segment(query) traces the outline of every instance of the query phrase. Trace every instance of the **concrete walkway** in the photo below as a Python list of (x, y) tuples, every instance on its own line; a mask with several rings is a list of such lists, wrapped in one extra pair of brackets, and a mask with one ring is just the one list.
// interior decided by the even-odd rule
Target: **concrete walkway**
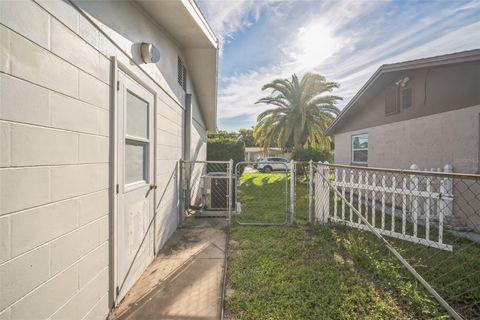
[(219, 319), (220, 314), (224, 268), (224, 255), (226, 236), (226, 219), (210, 218), (192, 218), (187, 220), (186, 225), (174, 233), (152, 263), (122, 301), (112, 312), (108, 319), (133, 319), (137, 320), (150, 319), (189, 319), (194, 320), (205, 319)]

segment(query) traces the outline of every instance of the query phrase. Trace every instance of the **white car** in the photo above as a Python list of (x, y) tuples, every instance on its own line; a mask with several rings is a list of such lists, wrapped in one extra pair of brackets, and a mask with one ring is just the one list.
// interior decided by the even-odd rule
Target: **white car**
[(286, 158), (272, 157), (267, 157), (269, 158), (259, 160), (259, 162), (257, 166), (257, 168), (260, 172), (269, 173), (273, 171), (288, 171), (289, 169), (289, 160), (285, 159)]

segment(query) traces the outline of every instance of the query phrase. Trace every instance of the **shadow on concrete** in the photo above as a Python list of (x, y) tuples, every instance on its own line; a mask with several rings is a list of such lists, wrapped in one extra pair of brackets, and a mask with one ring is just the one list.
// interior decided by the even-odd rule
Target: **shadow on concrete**
[(120, 304), (112, 312), (109, 319), (141, 319), (218, 319), (220, 314), (223, 279), (225, 243), (226, 235), (225, 231), (226, 223), (224, 219), (200, 219), (190, 218), (187, 222), (185, 227), (176, 231), (141, 277)]

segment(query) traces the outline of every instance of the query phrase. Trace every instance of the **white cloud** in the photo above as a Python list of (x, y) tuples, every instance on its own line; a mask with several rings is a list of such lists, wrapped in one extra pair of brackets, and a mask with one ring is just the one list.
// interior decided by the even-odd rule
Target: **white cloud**
[(282, 2), (275, 0), (235, 0), (231, 1), (213, 0), (199, 0), (198, 2), (208, 19), (210, 25), (219, 39), (220, 46), (222, 51), (223, 45), (225, 41), (229, 41), (236, 33), (249, 27), (258, 21), (262, 10), (268, 8), (273, 10), (277, 5), (281, 5)]
[[(237, 117), (250, 120), (254, 125), (257, 114), (270, 107), (263, 105), (254, 105), (256, 101), (270, 92), (261, 92), (261, 87), (274, 79), (290, 77), (294, 73), (301, 74), (308, 71), (320, 72), (330, 80), (340, 82), (341, 88), (335, 93), (346, 98), (341, 107), (353, 96), (381, 64), (396, 62), (480, 47), (480, 21), (464, 26), (459, 26), (454, 23), (455, 14), (467, 10), (478, 8), (478, 3), (462, 4), (455, 9), (446, 8), (433, 15), (419, 20), (414, 23), (398, 26), (401, 31), (385, 35), (369, 23), (355, 23), (356, 28), (348, 28), (348, 33), (343, 29), (350, 23), (354, 23), (367, 14), (383, 9), (386, 3), (381, 1), (345, 1), (340, 1), (319, 3), (318, 13), (309, 15), (297, 25), (287, 19), (280, 19), (274, 23), (288, 24), (289, 34), (280, 39), (281, 57), (278, 63), (255, 70), (249, 70), (223, 79), (218, 98), (218, 114), (220, 121)], [(231, 10), (215, 9), (218, 13), (211, 22), (221, 31), (224, 38), (233, 38), (235, 33), (255, 22), (262, 10), (276, 2), (269, 1), (233, 1)], [(366, 41), (370, 41), (375, 34), (380, 41), (370, 46), (362, 47)], [(438, 30), (437, 24), (452, 21), (452, 26), (443, 26), (444, 30)], [(238, 129), (236, 124), (221, 129)], [(213, 10), (216, 2), (210, 2), (209, 7)]]

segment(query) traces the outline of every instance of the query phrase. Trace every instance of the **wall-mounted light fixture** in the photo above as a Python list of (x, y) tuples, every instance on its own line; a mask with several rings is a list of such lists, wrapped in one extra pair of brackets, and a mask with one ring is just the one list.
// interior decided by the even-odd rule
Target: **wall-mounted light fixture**
[(157, 63), (160, 59), (160, 53), (158, 49), (151, 43), (147, 43), (143, 42), (140, 47), (142, 59), (145, 63)]
[(396, 85), (401, 87), (405, 87), (408, 82), (410, 81), (410, 77), (408, 76), (406, 77), (405, 77), (401, 79), (394, 83), (396, 84)]

